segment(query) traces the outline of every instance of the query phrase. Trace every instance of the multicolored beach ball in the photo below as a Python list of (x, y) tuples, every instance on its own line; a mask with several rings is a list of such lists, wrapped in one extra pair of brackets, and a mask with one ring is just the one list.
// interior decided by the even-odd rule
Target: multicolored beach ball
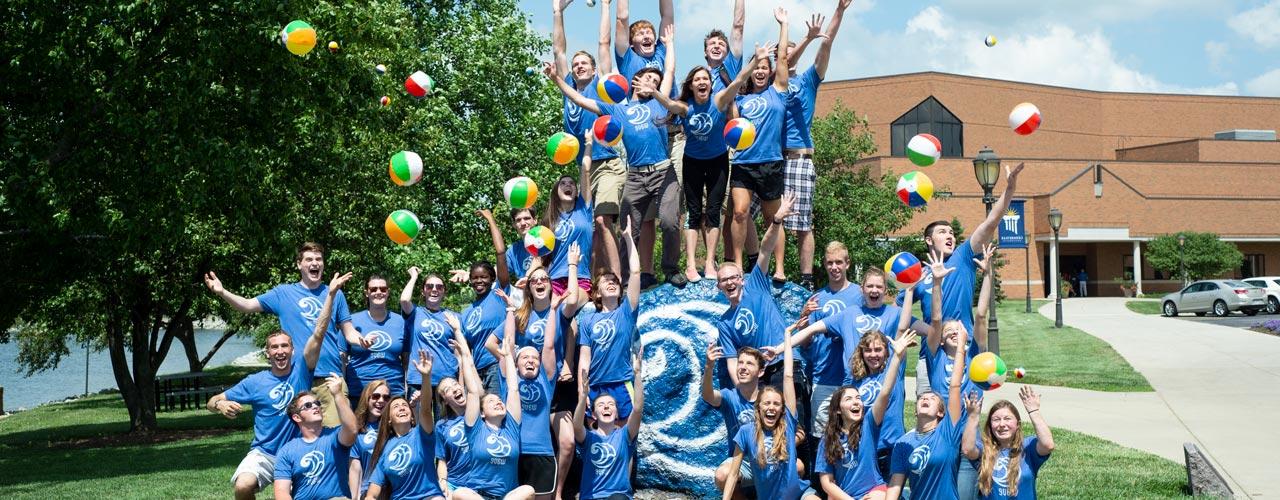
[(941, 143), (935, 136), (926, 133), (924, 134), (919, 134), (911, 138), (907, 145), (907, 155), (911, 162), (916, 165), (922, 167), (932, 166), (941, 157)]
[(513, 178), (507, 181), (504, 186), (504, 195), (509, 206), (514, 209), (523, 208), (530, 208), (535, 204), (539, 194), (538, 186), (530, 178), (521, 176)]
[(287, 24), (280, 32), (280, 43), (290, 52), (299, 56), (303, 56), (310, 52), (316, 46), (316, 33), (313, 27), (304, 21), (298, 20), (294, 20)]
[(751, 147), (754, 143), (756, 133), (756, 129), (753, 123), (744, 118), (736, 118), (727, 122), (724, 132), (724, 138), (727, 146), (735, 150), (740, 151)]
[(558, 132), (549, 138), (546, 145), (546, 151), (551, 160), (557, 164), (562, 165), (568, 164), (576, 159), (579, 151), (580, 145), (578, 139), (574, 136), (565, 132)]
[(407, 78), (404, 85), (407, 92), (412, 96), (420, 98), (425, 96), (433, 91), (435, 83), (432, 78), (421, 71), (416, 71)]
[(997, 38), (993, 35), (989, 35), (985, 38), (984, 42), (987, 47), (994, 47), (997, 43)]
[(616, 104), (625, 100), (629, 94), (629, 84), (626, 78), (619, 74), (612, 74), (598, 80), (597, 85), (597, 93), (600, 100), (610, 104)]
[(984, 352), (977, 355), (971, 360), (969, 368), (969, 376), (971, 381), (983, 390), (993, 390), (999, 387), (1005, 382), (1007, 375), (1007, 368), (1004, 361), (993, 352)]
[(422, 226), (416, 215), (406, 210), (396, 210), (389, 215), (384, 223), (384, 229), (389, 238), (394, 242), (401, 245), (407, 245), (417, 236)]
[(909, 286), (913, 285), (919, 281), (923, 274), (923, 266), (919, 259), (913, 254), (906, 252), (902, 252), (893, 256), (887, 260), (884, 266), (885, 273), (892, 277), (896, 282), (903, 286)]
[(934, 191), (934, 187), (930, 178), (921, 172), (917, 171), (913, 171), (901, 176), (897, 184), (896, 191), (898, 196), (901, 201), (911, 207), (918, 207), (927, 204), (932, 198)]
[(531, 255), (539, 257), (545, 256), (551, 253), (554, 249), (556, 243), (554, 231), (545, 226), (540, 225), (532, 228), (527, 232), (524, 238), (524, 243), (526, 251)]
[(1037, 130), (1041, 124), (1042, 120), (1039, 109), (1033, 104), (1024, 102), (1015, 106), (1009, 116), (1009, 123), (1014, 132), (1020, 135), (1029, 135)]
[(407, 186), (412, 185), (419, 181), (423, 174), (423, 166), (422, 161), (419, 155), (413, 152), (407, 151), (401, 151), (392, 156), (389, 162), (389, 174), (394, 183), (401, 186)]
[(623, 129), (620, 123), (608, 115), (604, 115), (597, 118), (594, 122), (592, 128), (595, 140), (600, 143), (610, 147), (616, 146), (622, 139)]

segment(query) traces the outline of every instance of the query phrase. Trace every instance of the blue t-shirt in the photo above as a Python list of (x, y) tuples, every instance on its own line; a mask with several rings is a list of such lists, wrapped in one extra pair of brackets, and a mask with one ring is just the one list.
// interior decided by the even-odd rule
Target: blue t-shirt
[(362, 467), (362, 473), (360, 489), (362, 491), (356, 492), (359, 498), (363, 498), (363, 494), (368, 488), (369, 480), (372, 474), (371, 465), (372, 452), (376, 444), (378, 433), (378, 427), (376, 423), (368, 424), (362, 432), (357, 435), (355, 442), (350, 448), (349, 459), (359, 461)]
[(605, 499), (615, 495), (622, 495), (628, 498), (632, 498), (629, 466), (632, 454), (633, 444), (627, 427), (623, 426), (615, 429), (606, 436), (599, 430), (587, 430), (585, 440), (576, 446), (583, 460), (580, 497), (585, 500), (590, 499)]
[(588, 375), (589, 385), (596, 386), (607, 383), (633, 381), (632, 351), (638, 310), (633, 310), (629, 298), (624, 295), (618, 307), (608, 312), (593, 311), (579, 315), (577, 345), (591, 347), (591, 359)]
[[(741, 395), (734, 386), (718, 389), (722, 402), (718, 409), (724, 421), (726, 429), (726, 436), (732, 437), (737, 435), (739, 429), (745, 426), (752, 426), (755, 418), (754, 402)], [(733, 453), (733, 446), (731, 441), (726, 451), (730, 457)]]
[[(1010, 496), (1007, 482), (1009, 455), (1009, 449), (1002, 449), (999, 453), (992, 471), (992, 486), (990, 494), (982, 495), (980, 489), (978, 493), (980, 500), (1005, 500), (1009, 499), (1026, 500), (1033, 500), (1037, 498), (1035, 486), (1037, 476), (1040, 469), (1051, 456), (1040, 456), (1037, 451), (1038, 437), (1032, 436), (1023, 439), (1023, 449), (1020, 462), (1016, 496)], [(981, 459), (970, 461), (976, 470), (980, 468)], [(976, 443), (980, 454), (983, 449), (983, 441), (979, 438)]]
[(936, 428), (930, 432), (922, 434), (915, 430), (908, 432), (894, 445), (890, 468), (891, 475), (904, 474), (910, 485), (911, 500), (939, 500), (956, 499), (958, 495), (956, 487), (960, 440), (962, 435), (962, 426), (953, 423), (949, 417), (944, 416)]
[[(842, 385), (847, 377), (849, 369), (848, 364), (844, 357), (844, 344), (840, 338), (826, 335), (812, 335), (804, 352), (805, 359), (809, 361), (812, 372), (814, 384), (835, 386)], [(832, 292), (829, 287), (824, 287), (816, 293), (819, 309), (810, 314), (810, 324), (835, 316), (851, 305), (859, 306), (864, 304), (860, 286), (850, 283), (839, 292)]]
[(370, 478), (370, 484), (382, 484), (384, 489), (389, 487), (391, 499), (418, 499), (442, 496), (435, 465), (436, 438), (434, 432), (426, 432), (419, 426), (415, 425), (407, 434), (388, 438), (376, 468)]
[[(965, 241), (956, 246), (956, 250), (945, 260), (945, 266), (954, 270), (946, 276), (942, 285), (943, 300), (942, 309), (942, 319), (959, 319), (970, 334), (970, 351), (978, 351), (976, 340), (973, 336), (973, 303), (975, 290), (976, 264), (973, 260), (976, 256), (969, 242)], [(926, 323), (931, 323), (932, 292), (933, 282), (930, 267), (924, 266), (923, 278), (914, 286), (913, 301), (919, 303), (922, 312), (921, 316)], [(905, 292), (900, 292), (897, 297), (897, 303), (902, 304)]]
[(796, 98), (790, 93), (782, 93), (772, 86), (758, 93), (736, 96), (736, 102), (738, 107), (739, 115), (747, 119), (756, 127), (756, 139), (750, 147), (737, 153), (731, 162), (735, 165), (765, 163), (783, 160), (783, 146), (785, 139), (784, 119), (787, 106)]
[(532, 267), (535, 257), (531, 256), (523, 244), (514, 243), (509, 245), (505, 253), (505, 258), (508, 268), (509, 275), (513, 283), (526, 275), (528, 269)]
[(419, 349), (425, 349), (433, 359), (430, 384), (434, 386), (447, 377), (457, 377), (459, 370), (458, 361), (448, 343), (453, 337), (453, 332), (447, 322), (447, 316), (457, 317), (457, 313), (444, 308), (434, 312), (420, 306), (415, 306), (412, 312), (406, 317), (405, 326), (412, 346), (409, 352), (410, 364), (407, 376), (407, 383), (411, 385), (419, 385), (424, 383), (421, 375), (411, 364), (416, 361)]
[(300, 436), (286, 443), (278, 453), (274, 471), (274, 480), (292, 480), (291, 490), (293, 498), (299, 500), (326, 500), (336, 497), (350, 497), (347, 479), (349, 447), (338, 441), (340, 427), (325, 428), (319, 437), (311, 442), (307, 442)]
[[(945, 404), (949, 399), (950, 378), (954, 367), (954, 359), (946, 354), (945, 350), (941, 344), (936, 351), (930, 350), (927, 343), (920, 348), (926, 364), (931, 391), (938, 393)], [(962, 398), (968, 394), (981, 391), (966, 374), (962, 374), (960, 393)], [(977, 353), (973, 350), (966, 350), (966, 367)], [(967, 408), (962, 403), (961, 408), (962, 419), (967, 415)]]
[(520, 424), (508, 413), (500, 428), (492, 428), (480, 417), (468, 430), (471, 453), (471, 472), (468, 477), (464, 478), (462, 486), (466, 486), (486, 496), (493, 497), (502, 497), (517, 486), (517, 474), (518, 458), (522, 452), (520, 444)]
[[(823, 437), (819, 442), (815, 464), (815, 471), (819, 474), (831, 474), (834, 481), (842, 491), (855, 498), (861, 498), (873, 488), (885, 484), (877, 467), (876, 453), (877, 429), (870, 411), (865, 411), (863, 417), (856, 453), (848, 450), (848, 436), (843, 434), (839, 437), (840, 447), (844, 450), (840, 464), (830, 464), (826, 456), (827, 438)], [(838, 421), (837, 417), (831, 421)]]
[(712, 93), (713, 95), (728, 86), (742, 69), (743, 59), (743, 55), (734, 55), (731, 50), (723, 61), (721, 66), (724, 70), (723, 74), (719, 68), (712, 68), (708, 65), (707, 67), (712, 76)]
[(808, 70), (789, 79), (789, 93), (797, 97), (788, 103), (786, 114), (786, 148), (793, 149), (813, 148), (814, 144), (811, 136), (811, 127), (814, 114), (818, 87), (822, 80), (817, 71), (815, 66), (811, 66)]
[[(580, 142), (585, 141), (586, 135), (591, 133), (597, 115), (577, 105), (566, 96), (563, 96), (563, 130), (578, 138)], [(616, 158), (617, 154), (613, 149), (598, 141), (593, 144), (592, 151), (592, 161), (602, 161)], [(589, 99), (598, 100), (597, 84), (599, 80), (599, 76), (595, 74), (585, 88), (578, 89), (580, 94)], [(576, 87), (576, 82), (572, 74), (565, 75), (565, 81), (571, 86)], [(576, 159), (580, 162), (583, 149), (580, 149)]]
[(272, 456), (288, 441), (300, 435), (297, 426), (291, 421), (286, 412), (287, 407), (292, 401), (297, 393), (310, 390), (312, 382), (312, 372), (308, 371), (302, 355), (298, 354), (293, 357), (291, 372), (283, 377), (276, 377), (269, 369), (249, 375), (225, 393), (226, 399), (237, 403), (251, 405), (254, 410), (254, 438), (250, 446)]
[[(905, 400), (905, 378), (906, 362), (899, 364), (896, 381), (888, 398), (888, 404), (883, 418), (877, 431), (879, 438), (875, 448), (882, 450), (890, 449), (893, 445), (904, 433), (903, 415)], [(850, 383), (858, 388), (860, 398), (865, 408), (870, 409), (883, 389), (887, 373), (888, 361), (887, 357), (885, 369), (859, 380), (849, 380)], [(888, 356), (893, 356), (892, 344), (887, 349)]]
[[(328, 284), (322, 284), (315, 289), (308, 289), (300, 283), (280, 284), (256, 298), (265, 312), (278, 316), (282, 330), (289, 334), (293, 342), (295, 351), (299, 352), (303, 350), (315, 327), (315, 322), (319, 317), (328, 292)], [(351, 320), (348, 303), (340, 289), (335, 296), (331, 320), (325, 335), (315, 372), (326, 375), (330, 373), (344, 373), (340, 354), (347, 352), (347, 342), (337, 329), (338, 325)]]
[(743, 450), (743, 463), (749, 462), (752, 471), (758, 498), (778, 500), (799, 500), (802, 494), (809, 486), (809, 482), (800, 478), (796, 469), (797, 454), (795, 441), (797, 425), (797, 420), (790, 410), (784, 408), (784, 417), (787, 457), (786, 462), (779, 462), (770, 457), (764, 467), (760, 466), (758, 456), (773, 448), (773, 433), (765, 431), (763, 449), (757, 447), (755, 425), (742, 426), (734, 438), (734, 447)]
[(724, 140), (723, 132), (727, 122), (727, 116), (715, 105), (714, 95), (705, 103), (699, 104), (691, 99), (688, 103), (689, 107), (688, 116), (684, 123), (684, 129), (686, 136), (685, 155), (696, 159), (705, 160), (714, 159), (726, 154), (728, 150)]
[[(757, 267), (744, 277), (743, 287), (740, 303), (736, 306), (730, 306), (721, 316), (717, 323), (718, 335), (718, 345), (723, 349), (724, 359), (736, 358), (739, 349), (746, 347), (760, 349), (767, 346), (774, 347), (782, 344), (786, 323), (771, 293), (772, 286), (770, 278), (766, 276), (762, 265)], [(783, 356), (777, 356), (769, 365), (783, 361)], [(722, 379), (721, 387), (730, 387), (731, 383)], [(728, 375), (726, 367), (721, 374)]]
[(464, 479), (469, 477), (471, 468), (471, 457), (470, 444), (464, 416), (460, 415), (436, 422), (436, 458), (445, 461), (448, 479), (451, 483), (456, 485), (463, 484)]
[[(593, 207), (589, 204), (579, 195), (576, 200), (572, 211), (562, 213), (554, 229), (556, 243), (551, 256), (551, 261), (548, 274), (553, 279), (567, 278), (569, 272), (568, 255), (571, 244), (575, 242), (580, 246), (580, 257), (577, 272), (578, 278), (591, 279), (591, 270), (590, 263), (592, 251)], [(583, 189), (589, 189), (589, 186), (582, 186)]]
[(633, 168), (652, 165), (669, 159), (667, 153), (667, 145), (668, 135), (667, 131), (668, 111), (654, 98), (642, 100), (630, 100), (621, 104), (610, 104), (598, 101), (597, 102), (603, 114), (618, 117), (623, 129), (623, 142), (626, 152), (627, 165)]
[[(541, 311), (531, 308), (529, 317), (524, 332), (517, 332), (515, 347), (517, 351), (522, 347), (534, 347), (540, 351), (543, 347), (545, 336), (546, 321), (553, 320), (559, 321), (556, 330), (555, 350), (556, 356), (556, 373), (559, 373), (563, 365), (565, 352), (565, 337), (572, 335), (572, 319), (563, 317), (563, 305), (553, 311), (550, 307)], [(496, 334), (500, 341), (506, 339), (503, 330), (499, 330)], [(525, 300), (532, 300), (530, 297)]]
[(648, 67), (655, 68), (660, 71), (664, 70), (666, 52), (667, 48), (663, 42), (658, 40), (655, 47), (654, 53), (648, 57), (641, 56), (629, 47), (623, 55), (618, 55), (616, 51), (614, 52), (616, 65), (618, 73), (625, 77), (629, 83), (637, 72)]
[(356, 313), (352, 317), (352, 325), (362, 337), (373, 336), (374, 340), (369, 350), (358, 344), (348, 346), (349, 359), (346, 374), (346, 383), (353, 402), (358, 399), (366, 384), (379, 379), (386, 380), (392, 393), (404, 392), (404, 369), (400, 357), (406, 350), (404, 318), (401, 314), (389, 311), (382, 322), (375, 321), (367, 310)]
[(483, 346), (489, 335), (496, 334), (500, 337), (506, 315), (506, 307), (505, 302), (491, 291), (483, 297), (477, 298), (464, 310), (461, 316), (463, 333), (472, 352), (473, 359), (477, 370), (483, 370), (495, 364), (497, 359)]
[(842, 367), (848, 367), (859, 342), (863, 335), (872, 331), (879, 331), (891, 340), (896, 338), (897, 327), (902, 311), (900, 307), (889, 304), (885, 304), (878, 308), (869, 308), (864, 305), (849, 305), (841, 312), (822, 321), (827, 329), (827, 335), (840, 339), (842, 346)]
[[(540, 362), (534, 379), (527, 379), (517, 373), (522, 414), (520, 428), (520, 448), (523, 455), (554, 456), (551, 434), (547, 430), (551, 428), (550, 419), (550, 407), (553, 394), (553, 385), (547, 378)], [(505, 396), (507, 389), (505, 377), (499, 377), (499, 396)]]

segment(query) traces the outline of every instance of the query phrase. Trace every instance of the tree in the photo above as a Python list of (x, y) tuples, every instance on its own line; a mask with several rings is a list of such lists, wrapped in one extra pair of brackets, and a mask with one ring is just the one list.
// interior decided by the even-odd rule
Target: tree
[[(131, 431), (155, 429), (153, 376), (177, 339), (195, 370), (208, 361), (195, 352), (193, 321), (213, 315), (232, 320), (228, 333), (276, 325), (274, 317), (236, 315), (204, 289), (199, 276), (211, 268), (241, 294), (252, 295), (298, 277), (292, 263), (295, 246), (310, 239), (329, 246), (328, 269), (401, 276), (410, 263), (440, 271), (493, 253), (474, 209), (495, 206), (504, 180), (517, 173), (550, 180), (562, 170), (541, 157), (541, 141), (557, 128), (558, 100), (541, 79), (523, 74), (547, 48), (546, 41), (530, 31), (514, 0), (371, 2), (347, 4), (229, 0), (225, 2), (46, 2), (17, 0), (0, 5), (0, 26), (10, 36), (0, 53), (8, 63), (0, 67), (0, 107), (4, 123), (0, 187), (0, 333), (15, 325), (21, 364), (29, 373), (57, 366), (71, 340), (109, 349), (115, 379), (130, 413)], [(395, 187), (387, 178), (385, 162), (398, 150), (416, 151), (424, 161), (424, 181), (412, 187)], [(416, 212), (425, 227), (414, 244), (398, 248), (382, 232), (386, 214), (402, 207)], [(302, 58), (280, 47), (278, 31), (293, 18), (306, 20), (318, 29), (317, 49)], [(417, 69), (430, 74), (438, 84), (432, 95), (417, 101), (401, 91), (403, 79)], [(334, 54), (324, 48), (329, 39), (342, 45)], [(389, 108), (377, 104), (383, 94), (393, 98)], [(373, 72), (375, 64), (386, 64), (386, 76)]]
[[(1216, 234), (1185, 231), (1177, 233), (1160, 236), (1147, 243), (1147, 262), (1154, 268), (1185, 280), (1196, 280), (1216, 277), (1239, 267), (1243, 259), (1243, 255), (1233, 243), (1222, 241)], [(1178, 237), (1185, 237), (1185, 244), (1180, 247)]]

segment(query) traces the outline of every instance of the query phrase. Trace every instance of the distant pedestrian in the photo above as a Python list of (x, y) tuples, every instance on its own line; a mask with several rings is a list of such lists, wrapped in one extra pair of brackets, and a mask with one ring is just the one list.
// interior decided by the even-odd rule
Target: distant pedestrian
[(1076, 279), (1079, 284), (1077, 289), (1079, 297), (1088, 297), (1088, 291), (1087, 284), (1089, 280), (1089, 275), (1084, 269), (1080, 269), (1076, 277)]

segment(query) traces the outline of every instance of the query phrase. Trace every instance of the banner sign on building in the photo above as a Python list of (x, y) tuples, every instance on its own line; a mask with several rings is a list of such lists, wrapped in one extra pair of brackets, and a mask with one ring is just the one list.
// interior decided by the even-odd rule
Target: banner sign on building
[(1027, 239), (1024, 213), (1024, 206), (1025, 200), (1013, 200), (1000, 220), (998, 235), (998, 244), (1001, 249), (1027, 248)]

